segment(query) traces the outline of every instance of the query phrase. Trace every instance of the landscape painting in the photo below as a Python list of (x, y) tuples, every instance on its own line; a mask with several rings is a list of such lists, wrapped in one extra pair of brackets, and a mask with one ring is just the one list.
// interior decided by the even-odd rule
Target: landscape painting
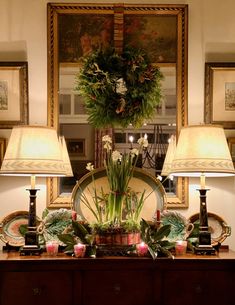
[(177, 56), (177, 16), (167, 16), (145, 15), (126, 15), (124, 19), (124, 45), (129, 45), (133, 47), (143, 49), (147, 53), (149, 57), (151, 62), (156, 63), (162, 62), (165, 63), (175, 63)]
[(113, 15), (82, 14), (61, 14), (58, 19), (59, 27), (59, 62), (79, 62), (83, 56), (88, 55), (94, 51), (100, 49), (104, 49), (113, 45), (114, 22)]

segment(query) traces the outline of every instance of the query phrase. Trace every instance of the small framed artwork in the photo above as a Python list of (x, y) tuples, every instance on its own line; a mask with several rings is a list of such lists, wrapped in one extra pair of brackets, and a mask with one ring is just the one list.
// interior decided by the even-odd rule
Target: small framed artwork
[(0, 62), (0, 128), (6, 129), (11, 128), (15, 125), (28, 125), (28, 67), (27, 62)]
[(6, 148), (6, 139), (2, 138), (0, 138), (0, 166), (1, 166), (4, 156)]
[(235, 128), (235, 63), (212, 63), (208, 62), (205, 66), (205, 109), (204, 115), (206, 124), (218, 124), (223, 126), (224, 128), (231, 129)]
[(204, 114), (205, 118), (205, 123), (210, 124), (218, 124), (222, 125), (225, 129), (235, 129), (235, 63), (206, 63), (205, 68), (205, 110)]
[(74, 157), (85, 156), (85, 139), (66, 139), (67, 149), (70, 156), (70, 157)]
[(232, 160), (234, 164), (235, 167), (235, 137), (230, 137), (232, 138), (228, 138), (228, 144), (232, 159)]

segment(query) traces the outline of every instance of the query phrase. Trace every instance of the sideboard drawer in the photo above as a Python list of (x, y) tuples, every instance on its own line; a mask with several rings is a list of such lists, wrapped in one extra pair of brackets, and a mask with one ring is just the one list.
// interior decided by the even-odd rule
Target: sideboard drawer
[(233, 278), (233, 273), (229, 271), (217, 270), (216, 271), (212, 270), (177, 270), (173, 271), (169, 271), (165, 272), (164, 277), (164, 281), (163, 285), (164, 289), (163, 293), (164, 299), (164, 305), (180, 305), (185, 304), (196, 305), (200, 304), (201, 305), (215, 304), (232, 305), (234, 304), (235, 290), (235, 286)]
[(82, 292), (83, 290), (83, 304), (88, 305), (100, 304), (105, 305), (141, 305), (152, 304), (153, 287), (153, 283), (152, 276), (150, 271), (141, 270), (137, 271), (129, 270), (114, 270), (116, 271), (108, 270), (110, 271), (105, 270), (103, 271), (86, 271), (84, 274)]
[(41, 272), (7, 272), (1, 273), (1, 288), (0, 305), (24, 305), (59, 304), (68, 305), (72, 304), (72, 278), (71, 273), (59, 271), (60, 272), (52, 271), (54, 272), (45, 271)]

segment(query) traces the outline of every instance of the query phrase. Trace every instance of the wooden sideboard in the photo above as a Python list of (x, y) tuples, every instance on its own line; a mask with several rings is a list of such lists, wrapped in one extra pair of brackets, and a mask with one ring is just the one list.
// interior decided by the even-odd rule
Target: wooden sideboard
[(87, 258), (78, 259), (61, 254), (54, 258), (50, 258), (45, 254), (39, 257), (35, 256), (23, 257), (16, 253), (0, 253), (0, 305), (40, 305), (44, 304), (69, 305), (189, 305), (208, 305), (212, 304), (235, 305), (235, 252), (219, 253), (215, 256), (196, 256), (189, 254), (174, 259), (160, 258), (154, 261), (150, 258), (129, 258), (123, 257)]

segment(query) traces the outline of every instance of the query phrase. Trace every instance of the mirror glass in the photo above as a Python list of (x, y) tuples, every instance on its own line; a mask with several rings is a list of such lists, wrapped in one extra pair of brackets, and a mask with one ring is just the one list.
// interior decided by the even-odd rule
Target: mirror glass
[[(71, 207), (71, 193), (76, 182), (87, 172), (86, 165), (89, 161), (98, 165), (100, 161), (97, 152), (100, 137), (97, 130), (89, 124), (82, 97), (75, 91), (76, 77), (81, 65), (78, 54), (83, 55), (89, 45), (88, 41), (92, 36), (97, 46), (97, 35), (93, 33), (88, 36), (92, 22), (96, 24), (108, 24), (108, 33), (112, 32), (117, 18), (122, 18), (123, 23), (127, 28), (133, 15), (138, 16), (135, 22), (145, 20), (146, 23), (150, 23), (149, 31), (157, 31), (159, 21), (159, 30), (164, 31), (164, 26), (172, 28), (171, 31), (176, 38), (173, 43), (168, 46), (171, 52), (164, 51), (168, 40), (165, 36), (165, 45), (161, 36), (158, 41), (158, 51), (154, 52), (152, 47), (150, 54), (163, 73), (162, 91), (163, 97), (161, 104), (157, 109), (153, 119), (140, 129), (134, 129), (131, 125), (124, 130), (116, 128), (112, 130), (115, 148), (121, 151), (125, 151), (133, 147), (140, 136), (147, 136), (149, 143), (148, 151), (143, 154), (139, 166), (145, 169), (154, 175), (161, 175), (161, 171), (168, 145), (168, 139), (173, 134), (177, 136), (181, 127), (187, 124), (187, 103), (186, 99), (187, 81), (187, 6), (181, 5), (172, 7), (168, 5), (140, 6), (133, 5), (123, 6), (116, 12), (116, 7), (112, 5), (105, 6), (95, 5), (89, 5), (85, 6), (60, 4), (48, 4), (48, 124), (57, 128), (59, 133), (65, 137), (74, 175), (74, 177), (56, 178), (47, 179), (48, 201), (47, 206), (52, 208)], [(164, 184), (167, 195), (167, 208), (176, 207), (183, 208), (188, 206), (187, 179), (179, 178), (171, 182), (168, 178)], [(113, 45), (119, 38), (114, 36), (114, 43), (112, 38), (109, 44)], [(165, 25), (165, 19), (156, 19), (168, 17), (170, 21)], [(107, 40), (111, 39), (109, 34)], [(162, 53), (159, 48), (163, 48)], [(165, 15), (166, 10), (169, 14)]]

